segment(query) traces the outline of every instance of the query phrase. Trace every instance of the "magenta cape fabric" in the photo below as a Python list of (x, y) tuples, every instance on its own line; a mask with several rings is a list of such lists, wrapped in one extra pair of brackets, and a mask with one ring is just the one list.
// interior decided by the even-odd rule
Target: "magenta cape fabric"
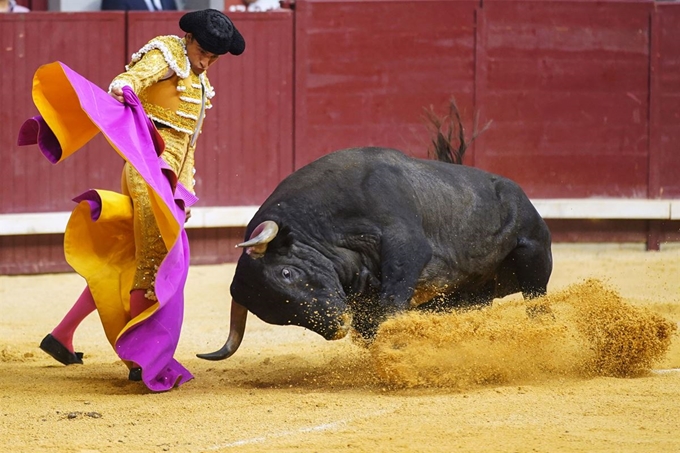
[[(179, 184), (174, 195), (171, 185), (176, 184), (176, 177), (158, 156), (163, 148), (162, 139), (146, 115), (138, 98), (128, 86), (124, 88), (125, 105), (118, 102), (107, 93), (60, 62), (46, 64), (42, 79), (40, 67), (36, 73), (34, 80), (34, 91), (37, 84), (70, 84), (81, 108), (118, 153), (138, 171), (165, 206), (160, 209), (166, 218), (156, 218), (177, 229), (173, 244), (168, 246), (169, 252), (159, 267), (155, 285), (159, 306), (150, 316), (136, 323), (131, 323), (123, 329), (114, 346), (119, 358), (140, 364), (143, 371), (143, 381), (152, 391), (166, 391), (193, 378), (192, 374), (174, 359), (183, 320), (183, 292), (189, 265), (189, 248), (186, 233), (183, 226), (185, 218), (184, 206), (191, 206), (197, 199)], [(27, 120), (21, 128), (18, 141), (20, 145), (38, 144), (43, 154), (54, 164), (62, 159), (62, 145), (43, 117), (48, 115), (37, 105), (41, 115)], [(89, 203), (93, 220), (98, 219), (101, 203), (96, 191), (88, 191), (73, 200)], [(59, 96), (65, 96), (63, 90), (54, 99), (50, 99), (50, 89), (41, 91), (52, 110), (49, 115), (60, 114)], [(66, 80), (54, 80), (55, 69), (54, 65), (59, 65)]]

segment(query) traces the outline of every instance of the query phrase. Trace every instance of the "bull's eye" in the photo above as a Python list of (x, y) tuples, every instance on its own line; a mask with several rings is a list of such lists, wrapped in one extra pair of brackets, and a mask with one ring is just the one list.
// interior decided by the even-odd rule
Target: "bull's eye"
[(283, 268), (281, 272), (282, 277), (286, 280), (289, 281), (291, 280), (292, 275), (290, 270), (286, 268)]

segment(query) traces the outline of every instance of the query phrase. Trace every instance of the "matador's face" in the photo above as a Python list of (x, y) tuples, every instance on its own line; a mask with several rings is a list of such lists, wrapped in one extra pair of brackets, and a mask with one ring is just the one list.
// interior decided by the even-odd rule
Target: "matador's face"
[(186, 41), (187, 55), (193, 72), (200, 75), (219, 58), (219, 55), (206, 51), (202, 48), (198, 42), (190, 32), (186, 36)]

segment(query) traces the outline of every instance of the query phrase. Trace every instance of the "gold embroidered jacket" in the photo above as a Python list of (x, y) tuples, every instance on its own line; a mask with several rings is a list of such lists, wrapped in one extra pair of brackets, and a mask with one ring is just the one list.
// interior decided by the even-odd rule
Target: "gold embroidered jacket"
[(186, 52), (186, 44), (184, 39), (177, 36), (170, 35), (155, 37), (133, 55), (126, 71), (114, 78), (109, 88), (130, 86), (138, 96), (149, 118), (168, 127), (159, 130), (166, 143), (166, 147), (163, 157), (177, 174), (181, 183), (193, 193), (194, 153), (196, 140), (201, 131), (205, 111), (212, 107), (210, 100), (214, 95), (214, 91), (205, 73), (197, 75), (192, 71)]

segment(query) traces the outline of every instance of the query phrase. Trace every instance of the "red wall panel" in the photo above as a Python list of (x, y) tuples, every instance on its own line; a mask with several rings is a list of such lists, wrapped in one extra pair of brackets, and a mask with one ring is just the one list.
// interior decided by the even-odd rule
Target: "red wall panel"
[[(32, 77), (40, 65), (55, 61), (61, 61), (93, 82), (105, 88), (123, 63), (124, 17), (123, 13), (103, 13), (95, 15), (84, 13), (69, 14), (65, 13), (32, 12), (28, 14), (0, 14), (0, 41), (2, 45), (0, 56), (0, 101), (5, 108), (0, 109), (0, 158), (5, 164), (0, 167), (0, 179), (6, 189), (0, 191), (0, 213), (10, 213), (69, 210), (74, 206), (70, 199), (92, 187), (119, 188), (120, 160), (101, 137), (97, 137), (83, 148), (77, 155), (57, 165), (50, 164), (35, 147), (18, 147), (16, 143), (19, 129), (24, 120), (38, 114), (31, 97)], [(92, 39), (93, 35), (107, 36), (107, 41)]]
[(281, 180), (293, 171), (293, 125), (294, 121), (293, 100), (293, 12), (287, 10), (268, 13), (234, 13), (230, 15), (247, 41), (246, 50), (242, 55), (220, 63), (211, 74), (211, 81), (215, 87), (217, 100), (205, 124), (197, 157), (197, 184), (202, 205), (260, 205)]
[(493, 120), (493, 125), (478, 141), (475, 165), (510, 177), (519, 182), (532, 197), (579, 197), (602, 196), (647, 197), (649, 124), (648, 115), (650, 3), (618, 2), (576, 2), (488, 1), (479, 12), (479, 49), (477, 63), (477, 107), (482, 113), (483, 121)]
[(433, 106), (439, 114), (446, 113), (449, 99), (454, 95), (470, 130), (474, 97), (474, 81), (475, 11), (478, 1), (437, 0), (433, 1), (393, 1), (369, 0), (357, 2), (316, 0), (301, 0), (296, 3), (296, 79), (295, 168), (334, 150), (357, 146), (379, 146), (394, 147), (414, 155), (425, 157), (429, 135), (423, 115), (424, 109)]
[[(202, 206), (260, 204), (279, 182), (292, 171), (293, 138), (293, 14), (289, 9), (267, 13), (229, 13), (230, 17), (246, 40), (246, 51), (240, 56), (224, 55), (207, 72), (216, 94), (212, 101), (214, 107), (208, 112), (198, 144), (196, 158), (196, 190)], [(163, 13), (131, 12), (129, 16), (128, 50), (130, 56), (154, 36), (165, 34), (185, 35), (177, 25), (182, 13)]]
[(649, 196), (653, 198), (680, 198), (680, 30), (680, 3), (659, 3), (655, 9), (653, 20), (652, 52), (651, 115), (650, 180)]

